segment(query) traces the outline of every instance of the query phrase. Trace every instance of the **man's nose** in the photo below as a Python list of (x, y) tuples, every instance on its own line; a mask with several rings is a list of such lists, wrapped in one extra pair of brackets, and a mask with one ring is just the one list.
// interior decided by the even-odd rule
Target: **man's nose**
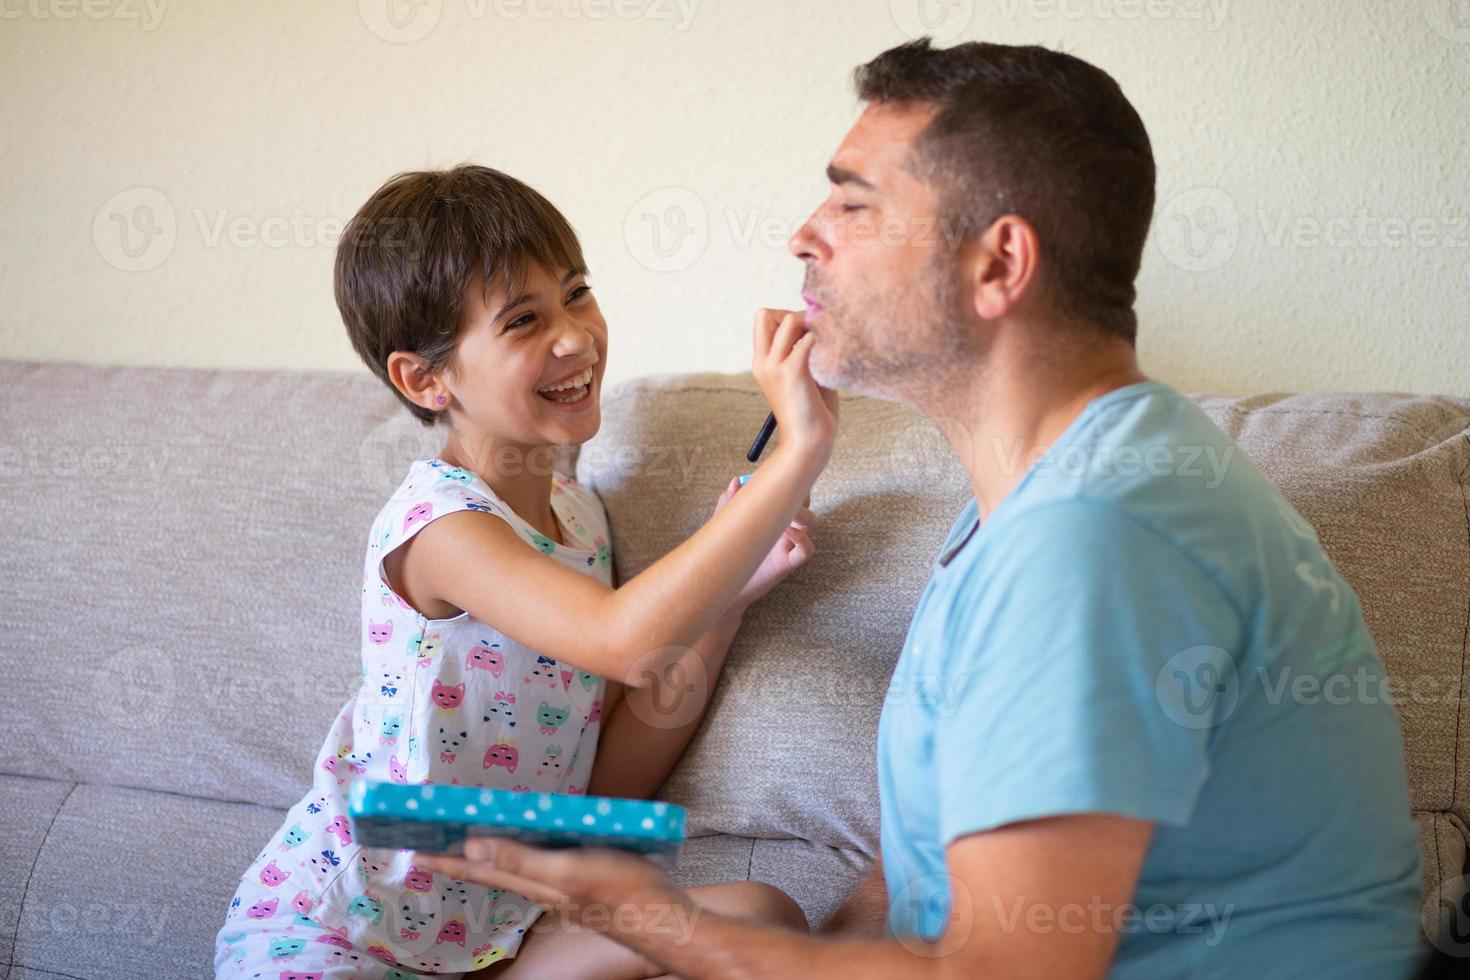
[(825, 263), (831, 256), (831, 249), (821, 237), (814, 226), (812, 220), (808, 219), (796, 231), (788, 241), (788, 251), (803, 262), (812, 262)]

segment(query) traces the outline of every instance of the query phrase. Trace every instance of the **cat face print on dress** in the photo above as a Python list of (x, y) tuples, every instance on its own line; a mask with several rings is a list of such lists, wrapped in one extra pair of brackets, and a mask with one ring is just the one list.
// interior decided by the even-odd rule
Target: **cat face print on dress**
[(570, 712), (570, 706), (552, 707), (547, 701), (543, 700), (538, 707), (537, 718), (540, 733), (546, 735), (555, 734), (560, 727), (564, 723)]
[(488, 671), (492, 676), (499, 678), (503, 672), (504, 662), (503, 656), (499, 650), (500, 644), (486, 641), (482, 641), (480, 645), (469, 650), (466, 656), (465, 665), (465, 670), (483, 669)]
[(269, 954), (272, 959), (286, 959), (300, 954), (306, 947), (306, 941), (302, 939), (272, 939), (269, 946)]
[(279, 899), (273, 897), (267, 900), (259, 901), (248, 907), (246, 913), (247, 917), (253, 919), (268, 919), (275, 915), (279, 904)]
[(463, 947), (466, 939), (466, 928), (464, 922), (456, 919), (445, 923), (441, 928), (436, 938), (436, 943), (453, 943)]
[(341, 863), (341, 858), (335, 851), (327, 849), (312, 857), (309, 862), (315, 878), (319, 881), (324, 881), (334, 874), (336, 869)]
[(440, 748), (440, 761), (446, 763), (452, 763), (456, 761), (458, 751), (464, 745), (468, 738), (468, 732), (463, 730), (455, 731), (438, 728)]
[(378, 678), (380, 694), (386, 698), (397, 698), (403, 679), (402, 673), (392, 670), (381, 672)]
[(441, 633), (436, 632), (431, 634), (419, 635), (411, 645), (411, 651), (418, 659), (417, 665), (421, 668), (428, 668), (432, 662), (432, 658), (441, 652), (443, 644)]
[(543, 684), (555, 691), (558, 687), (558, 679), (557, 662), (552, 658), (542, 655), (538, 655), (535, 664), (525, 676), (525, 683), (530, 684)]
[(489, 747), (485, 755), (482, 768), (486, 769), (496, 766), (504, 767), (512, 774), (516, 772), (519, 764), (519, 753), (513, 742), (501, 742)]
[(360, 915), (375, 923), (381, 919), (383, 914), (382, 905), (378, 900), (367, 895), (360, 895), (349, 904), (347, 911), (349, 915)]
[(431, 519), (433, 512), (432, 505), (426, 501), (417, 504), (406, 512), (402, 527), (405, 532), (414, 524), (422, 521), (426, 522)]
[(474, 948), (472, 964), (474, 968), (479, 969), (489, 966), (505, 958), (509, 953), (505, 947), (490, 943)]
[(431, 889), (433, 881), (433, 872), (411, 864), (404, 877), (404, 885), (407, 889), (418, 892), (427, 892)]
[(463, 700), (466, 685), (462, 683), (454, 686), (445, 685), (437, 679), (433, 681), (431, 697), (438, 708), (446, 711), (457, 709)]
[(562, 769), (562, 762), (563, 748), (558, 745), (547, 745), (542, 760), (538, 766), (537, 773), (538, 777), (550, 774), (559, 774)]
[(516, 698), (514, 694), (506, 691), (497, 691), (488, 710), (488, 713), (482, 716), (484, 722), (491, 722), (498, 719), (508, 728), (515, 728), (515, 708)]
[(371, 761), (372, 755), (372, 751), (361, 751), (354, 750), (347, 753), (345, 759), (348, 765), (348, 769), (354, 774), (361, 775), (366, 772), (367, 765)]
[(277, 862), (273, 860), (260, 870), (259, 878), (262, 884), (271, 888), (275, 888), (287, 880), (292, 872), (286, 872), (279, 868)]
[(400, 939), (417, 940), (431, 926), (437, 914), (433, 911), (425, 912), (415, 909), (411, 903), (404, 903), (400, 909), (402, 925), (399, 930)]
[(369, 640), (375, 645), (384, 645), (390, 640), (393, 634), (394, 626), (393, 621), (390, 619), (382, 623), (369, 622), (368, 629)]
[(343, 815), (336, 815), (326, 829), (328, 833), (337, 837), (344, 848), (352, 843), (352, 836), (348, 819)]

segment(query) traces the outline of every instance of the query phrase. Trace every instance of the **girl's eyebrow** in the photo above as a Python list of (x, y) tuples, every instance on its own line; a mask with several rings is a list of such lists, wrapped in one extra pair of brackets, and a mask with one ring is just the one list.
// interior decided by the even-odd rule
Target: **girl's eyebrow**
[[(516, 307), (535, 300), (539, 298), (539, 294), (533, 293), (523, 293), (507, 302), (495, 315), (495, 319), (499, 319)], [(561, 279), (560, 284), (564, 286), (579, 276), (584, 276), (588, 273), (584, 266), (576, 266), (569, 269)]]

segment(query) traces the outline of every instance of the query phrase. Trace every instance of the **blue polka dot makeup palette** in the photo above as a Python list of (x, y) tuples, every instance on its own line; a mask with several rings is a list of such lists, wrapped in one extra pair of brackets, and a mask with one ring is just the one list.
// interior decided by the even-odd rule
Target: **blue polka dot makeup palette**
[(612, 847), (658, 857), (671, 867), (684, 840), (685, 810), (677, 805), (656, 801), (516, 791), (438, 784), (411, 785), (355, 779), (348, 788), (349, 814), (355, 839), (361, 846), (462, 854), (464, 840), (470, 836), (501, 836), (538, 846), (557, 848), (584, 846)]

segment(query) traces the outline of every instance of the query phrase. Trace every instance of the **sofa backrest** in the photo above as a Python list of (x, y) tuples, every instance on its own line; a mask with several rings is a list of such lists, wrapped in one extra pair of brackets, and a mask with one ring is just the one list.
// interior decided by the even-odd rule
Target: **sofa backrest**
[[(211, 371), (0, 362), (0, 497), (6, 522), (0, 553), (0, 733), (4, 773), (116, 784), (287, 807), (307, 788), (315, 751), (358, 678), (359, 571), (369, 524), (411, 459), (437, 453), (440, 436), (416, 424), (374, 377), (358, 374)], [(820, 516), (815, 560), (753, 609), (719, 679), (710, 716), (662, 794), (692, 807), (691, 832), (798, 838), (871, 852), (876, 845), (875, 726), (908, 620), (945, 531), (968, 496), (968, 486), (934, 425), (895, 405), (844, 395), (840, 440), (812, 500)], [(1470, 596), (1470, 508), (1467, 504), (1470, 402), (1394, 395), (1309, 395), (1200, 400), (1316, 527), (1330, 555), (1358, 592), (1391, 671), (1408, 693), (1399, 699), (1415, 808), (1423, 826), (1430, 884), (1465, 867), (1465, 829), (1470, 820), (1470, 712), (1462, 711)], [(705, 521), (730, 477), (749, 470), (743, 453), (767, 409), (749, 376), (695, 375), (633, 382), (605, 395), (603, 432), (580, 452), (578, 476), (602, 493), (612, 519), (618, 574), (631, 578)]]

